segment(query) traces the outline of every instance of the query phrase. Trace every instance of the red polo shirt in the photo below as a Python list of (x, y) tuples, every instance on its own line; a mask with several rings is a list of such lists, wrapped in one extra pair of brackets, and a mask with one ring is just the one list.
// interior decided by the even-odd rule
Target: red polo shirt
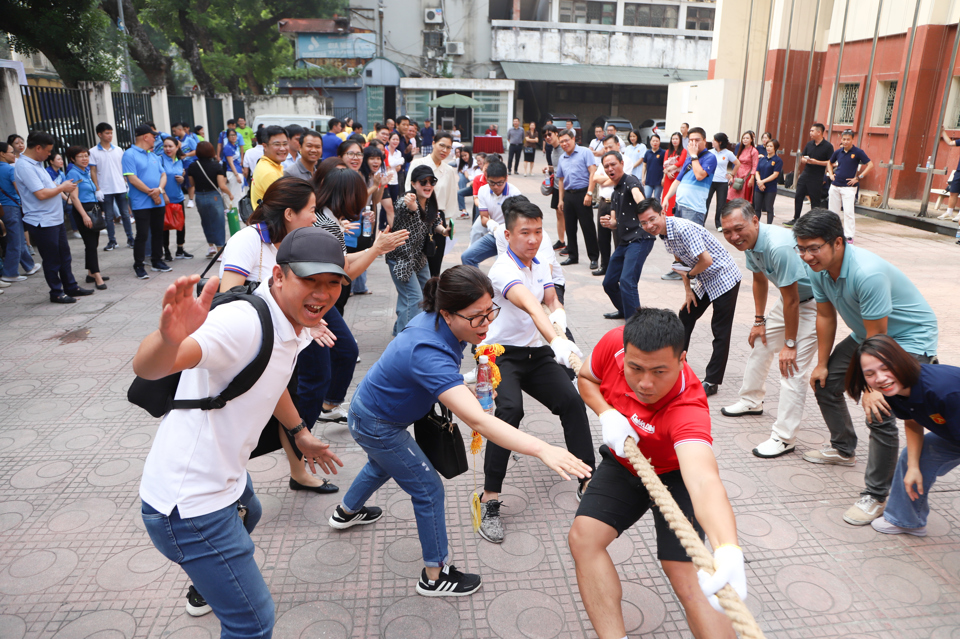
[[(640, 401), (625, 380), (623, 326), (608, 332), (595, 347), (589, 362), (591, 374), (601, 382), (600, 389), (605, 401), (628, 419), (637, 433), (639, 449), (651, 462), (658, 475), (680, 469), (674, 447), (684, 443), (699, 442), (712, 446), (711, 426), (708, 402), (700, 381), (685, 362), (675, 385), (664, 397), (654, 404), (646, 404)], [(621, 464), (636, 474), (630, 462), (614, 455)]]

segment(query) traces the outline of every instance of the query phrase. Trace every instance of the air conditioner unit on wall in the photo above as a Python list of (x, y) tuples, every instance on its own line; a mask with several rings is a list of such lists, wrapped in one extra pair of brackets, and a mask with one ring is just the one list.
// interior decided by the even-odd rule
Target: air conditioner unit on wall
[(424, 10), (424, 22), (427, 24), (443, 24), (442, 8), (429, 8)]
[(449, 55), (464, 55), (464, 42), (447, 42), (445, 46), (446, 54)]

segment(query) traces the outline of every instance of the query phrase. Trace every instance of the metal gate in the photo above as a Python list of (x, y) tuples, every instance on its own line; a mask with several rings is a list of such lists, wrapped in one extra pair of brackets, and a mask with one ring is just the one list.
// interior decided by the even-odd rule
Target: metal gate
[(240, 99), (233, 99), (233, 118), (238, 119), (242, 117), (246, 119), (245, 109), (245, 105), (244, 100)]
[(194, 125), (193, 100), (190, 96), (168, 96), (168, 104), (169, 114), (171, 121), (171, 126), (175, 123), (184, 123), (192, 128)]
[(357, 119), (357, 109), (354, 107), (333, 107), (333, 116), (342, 121), (345, 122), (348, 117), (353, 119)]
[(206, 98), (207, 129), (205, 138), (209, 141), (219, 140), (220, 133), (224, 130), (223, 103), (220, 98)]
[(124, 92), (112, 92), (112, 98), (116, 123), (116, 136), (115, 143), (124, 149), (128, 148), (135, 142), (134, 129), (144, 122), (153, 121), (152, 106), (148, 94)]
[(57, 137), (56, 150), (60, 152), (73, 145), (78, 145), (90, 148), (96, 144), (96, 139), (89, 101), (89, 95), (84, 90), (33, 86), (21, 86), (21, 92), (28, 125), (30, 131), (45, 131)]

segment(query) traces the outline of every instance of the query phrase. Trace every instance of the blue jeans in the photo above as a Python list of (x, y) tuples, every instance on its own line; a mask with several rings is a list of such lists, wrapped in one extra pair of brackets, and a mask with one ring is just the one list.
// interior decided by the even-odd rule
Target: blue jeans
[(221, 623), (221, 639), (271, 638), (275, 619), (275, 607), (269, 590), (254, 560), (254, 544), (250, 537), (263, 512), (248, 473), (246, 487), (238, 503), (249, 509), (243, 522), (238, 515), (238, 504), (234, 503), (214, 512), (191, 518), (181, 518), (176, 508), (169, 516), (161, 514), (144, 501), (141, 508), (142, 517), (149, 536), (156, 548), (167, 558), (183, 568), (199, 592), (211, 607)]
[(610, 258), (606, 274), (603, 281), (603, 288), (616, 309), (626, 318), (631, 317), (640, 305), (638, 289), (638, 283), (645, 261), (652, 249), (655, 241), (646, 239), (631, 242), (625, 245), (619, 246)]
[(217, 191), (196, 191), (195, 199), (202, 226), (207, 243), (220, 247), (224, 246), (226, 241), (225, 232), (225, 219), (222, 199)]
[(466, 210), (465, 201), (465, 197), (468, 195), (472, 196), (472, 184), (467, 180), (466, 176), (461, 173), (459, 174), (458, 193), (457, 191), (459, 210)]
[(469, 248), (465, 250), (461, 257), (462, 264), (478, 267), (481, 262), (491, 257), (496, 257), (498, 253), (497, 251), (496, 240), (493, 234), (488, 234), (483, 236), (471, 244)]
[(654, 197), (658, 200), (662, 199), (662, 185), (659, 184), (655, 186), (649, 185), (643, 185), (644, 193), (646, 198)]
[(685, 219), (689, 221), (693, 221), (702, 226), (705, 226), (706, 212), (707, 211), (701, 212), (676, 204), (673, 211), (675, 217)]
[(103, 203), (102, 204), (108, 232), (108, 241), (116, 243), (114, 207), (121, 219), (128, 243), (134, 242), (134, 237), (128, 203), (126, 193), (117, 193), (115, 194), (105, 194)]
[(444, 510), (444, 490), (441, 478), (408, 430), (409, 425), (379, 419), (354, 397), (349, 409), (348, 424), (352, 436), (368, 455), (368, 460), (348, 489), (342, 501), (343, 507), (352, 512), (359, 510), (378, 489), (391, 478), (412, 498), (424, 563), (427, 567), (442, 567), (449, 557)]
[(34, 268), (35, 264), (34, 260), (25, 241), (21, 207), (6, 205), (2, 208), (4, 212), (3, 222), (7, 230), (7, 247), (3, 262), (2, 277), (15, 278), (19, 276), (18, 265), (26, 272)]
[(351, 292), (355, 294), (364, 293), (368, 290), (366, 285), (367, 275), (366, 271), (365, 271), (359, 275), (352, 280), (351, 287)]
[(412, 319), (422, 312), (419, 305), (423, 298), (422, 293), (424, 287), (430, 276), (429, 265), (426, 265), (419, 271), (405, 282), (398, 279), (396, 275), (396, 262), (392, 260), (387, 260), (388, 267), (398, 293), (396, 308), (397, 318), (393, 331), (394, 336), (400, 333)]
[(928, 497), (931, 489), (937, 479), (960, 465), (960, 443), (944, 439), (931, 432), (927, 432), (924, 437), (919, 466), (923, 479), (923, 494), (918, 497), (916, 501), (911, 501), (906, 491), (903, 480), (907, 469), (907, 447), (902, 450), (898, 462), (884, 512), (884, 518), (890, 523), (903, 528), (918, 528), (926, 526), (929, 513)]
[(319, 417), (324, 402), (334, 405), (342, 403), (353, 377), (359, 352), (357, 343), (344, 320), (336, 308), (331, 308), (324, 317), (329, 329), (336, 335), (337, 339), (333, 348), (324, 347), (312, 341), (305, 350), (300, 353), (297, 364), (298, 380), (298, 393), (297, 406), (301, 417), (308, 426), (312, 427)]

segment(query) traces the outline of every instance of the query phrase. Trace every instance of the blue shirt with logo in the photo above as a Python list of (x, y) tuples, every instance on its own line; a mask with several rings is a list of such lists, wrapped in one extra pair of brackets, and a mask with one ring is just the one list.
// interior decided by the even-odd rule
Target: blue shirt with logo
[(184, 162), (179, 159), (173, 159), (165, 154), (161, 158), (161, 162), (163, 171), (167, 176), (165, 187), (165, 194), (169, 202), (174, 203), (182, 203), (184, 199), (182, 187), (176, 180), (176, 176), (185, 176)]
[(921, 372), (918, 382), (912, 386), (908, 397), (896, 396), (885, 398), (897, 417), (904, 420), (912, 419), (937, 435), (952, 442), (960, 443), (960, 367), (945, 365), (921, 364)]
[(676, 205), (701, 213), (707, 210), (706, 203), (712, 183), (717, 164), (717, 157), (708, 150), (704, 150), (697, 158), (702, 169), (707, 173), (703, 179), (697, 179), (692, 167), (693, 158), (688, 156), (678, 176), (679, 183), (676, 195)]
[[(161, 159), (156, 154), (145, 150), (138, 146), (134, 145), (124, 152), (121, 165), (124, 176), (133, 175), (143, 182), (148, 188), (159, 188), (162, 174)], [(132, 210), (140, 210), (154, 208), (160, 206), (146, 193), (130, 184), (128, 190), (128, 195)]]
[(66, 178), (69, 180), (79, 180), (77, 193), (79, 201), (84, 204), (97, 202), (96, 191), (96, 187), (92, 179), (91, 170), (89, 166), (82, 170), (75, 165), (71, 165), (71, 167), (67, 173)]
[[(772, 159), (762, 154), (758, 160), (757, 171), (761, 179), (766, 179), (771, 176), (774, 172), (778, 172), (782, 175), (783, 167), (783, 160), (775, 154)], [(777, 192), (777, 179), (764, 183), (766, 192)], [(758, 190), (756, 186), (754, 190)]]
[[(180, 139), (181, 147), (184, 154), (197, 151), (196, 149), (198, 142), (195, 135), (191, 134), (186, 134), (183, 139)], [(182, 160), (185, 170), (197, 159), (195, 154), (194, 156), (184, 157)]]
[(666, 152), (664, 148), (659, 148), (657, 151), (649, 150), (644, 154), (644, 161), (646, 168), (646, 174), (644, 182), (645, 186), (657, 187), (662, 183), (663, 175), (663, 164)]
[(846, 181), (855, 177), (860, 165), (870, 163), (870, 159), (863, 150), (853, 145), (849, 151), (844, 151), (842, 146), (833, 153), (830, 159), (831, 164), (837, 163), (837, 167), (834, 170), (833, 186), (844, 187), (851, 186)]

